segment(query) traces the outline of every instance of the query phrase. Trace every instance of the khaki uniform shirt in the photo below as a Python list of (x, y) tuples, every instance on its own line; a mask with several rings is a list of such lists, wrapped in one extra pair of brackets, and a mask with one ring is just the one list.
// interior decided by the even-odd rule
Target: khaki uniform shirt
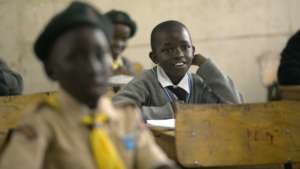
[[(133, 64), (126, 58), (121, 56), (122, 57), (118, 57), (116, 61), (113, 62), (113, 71), (113, 75), (121, 75), (119, 74), (133, 76), (137, 73), (134, 70)], [(115, 68), (114, 66), (115, 64), (116, 66)]]
[[(40, 104), (34, 107), (34, 111), (22, 120), (13, 136), (11, 141), (5, 150), (0, 163), (0, 169), (96, 169), (97, 167), (91, 152), (89, 140), (89, 135), (90, 129), (81, 122), (83, 116), (90, 113), (90, 109), (78, 103), (68, 95), (62, 92), (59, 100), (60, 104), (60, 111), (56, 111), (45, 104)], [(110, 101), (103, 97), (99, 103), (100, 112), (107, 113), (110, 119), (108, 123), (103, 126), (106, 130), (111, 138), (124, 162), (128, 169), (134, 168), (141, 169), (150, 169), (155, 168), (161, 165), (168, 165), (171, 163), (155, 143), (151, 135), (140, 120), (139, 113), (133, 106), (129, 106), (122, 108), (122, 112), (112, 107)], [(127, 138), (131, 138), (133, 144), (125, 144)]]

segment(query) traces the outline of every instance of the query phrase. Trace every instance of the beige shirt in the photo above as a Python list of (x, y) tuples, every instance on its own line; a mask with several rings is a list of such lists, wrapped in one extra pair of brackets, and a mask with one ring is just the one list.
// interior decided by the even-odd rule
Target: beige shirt
[[(81, 120), (84, 115), (91, 113), (90, 109), (82, 105), (63, 92), (62, 91), (59, 101), (61, 111), (54, 110), (46, 104), (41, 103), (34, 107), (34, 111), (25, 117), (19, 125), (3, 155), (0, 164), (0, 169), (97, 169), (96, 164), (91, 152), (89, 141), (89, 128), (82, 124)], [(100, 111), (108, 114), (110, 121), (103, 126), (109, 134), (120, 155), (128, 169), (134, 168), (141, 169), (151, 169), (163, 165), (170, 164), (170, 162), (154, 141), (152, 136), (144, 126), (140, 119), (139, 112), (132, 106), (125, 106), (122, 110), (114, 109), (108, 99), (103, 98), (99, 103)], [(133, 138), (134, 148), (132, 148), (132, 145), (128, 147), (123, 141), (130, 136)]]

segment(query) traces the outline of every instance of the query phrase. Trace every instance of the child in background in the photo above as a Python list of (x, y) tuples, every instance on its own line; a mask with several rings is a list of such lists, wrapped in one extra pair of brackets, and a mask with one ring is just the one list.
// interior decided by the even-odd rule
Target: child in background
[[(211, 60), (199, 54), (195, 54), (195, 51), (190, 34), (186, 26), (179, 22), (171, 20), (158, 24), (153, 30), (151, 34), (151, 47), (150, 58), (156, 65), (155, 67), (147, 71), (135, 78), (118, 93), (113, 99), (114, 104), (119, 105), (130, 103), (133, 103), (141, 107), (153, 106), (162, 107), (175, 101), (180, 101), (186, 103), (198, 104), (213, 103), (241, 103), (242, 99), (241, 96), (234, 86), (232, 80), (221, 72)], [(144, 120), (151, 119), (160, 119), (173, 118), (172, 111), (163, 111), (159, 113), (155, 112), (143, 112)], [(189, 72), (190, 65), (195, 65), (199, 67), (196, 74)]]
[(105, 14), (111, 21), (113, 24), (113, 38), (112, 42), (111, 47), (113, 62), (112, 66), (113, 70), (113, 75), (117, 75), (121, 74), (134, 76), (135, 74), (134, 69), (132, 64), (129, 60), (122, 56), (123, 51), (126, 49), (128, 41), (131, 38), (135, 35), (137, 28), (136, 24), (131, 18), (128, 14), (122, 11), (115, 10), (111, 10)]

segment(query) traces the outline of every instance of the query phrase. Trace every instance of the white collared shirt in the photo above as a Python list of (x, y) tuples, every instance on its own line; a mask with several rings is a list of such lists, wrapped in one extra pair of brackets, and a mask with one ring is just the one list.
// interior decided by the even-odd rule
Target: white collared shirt
[(188, 93), (186, 94), (190, 94), (189, 76), (189, 72), (188, 71), (185, 75), (177, 85), (174, 85), (165, 72), (158, 64), (157, 67), (157, 77), (159, 82), (163, 88), (170, 86), (172, 86), (176, 88), (177, 87), (179, 87), (183, 89)]

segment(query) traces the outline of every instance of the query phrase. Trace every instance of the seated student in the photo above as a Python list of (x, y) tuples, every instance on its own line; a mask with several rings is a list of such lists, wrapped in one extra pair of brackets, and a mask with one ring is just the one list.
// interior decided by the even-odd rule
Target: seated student
[(299, 31), (291, 37), (288, 42), (285, 48), (282, 52), (281, 55), (281, 59), (278, 71), (278, 81), (280, 85), (300, 85), (300, 31)]
[(90, 5), (75, 1), (67, 8), (53, 18), (48, 24), (37, 40), (34, 47), (36, 55), (41, 60), (49, 78), (59, 83), (61, 89), (59, 98), (51, 98), (38, 104), (33, 108), (33, 112), (27, 115), (18, 126), (12, 138), (1, 159), (0, 169), (95, 169), (123, 169), (138, 168), (142, 169), (167, 168), (175, 168), (157, 146), (147, 129), (141, 125), (141, 120), (137, 111), (132, 105), (128, 105), (121, 110), (112, 108), (110, 101), (102, 97), (106, 90), (106, 85), (110, 72), (111, 59), (109, 47), (110, 27), (108, 20)]
[(19, 94), (22, 94), (23, 88), (23, 80), (20, 74), (16, 73), (11, 70), (10, 69), (4, 61), (0, 59), (0, 96), (21, 95)]
[[(159, 24), (153, 29), (151, 36), (151, 44), (152, 52), (150, 52), (150, 57), (157, 66), (151, 69), (146, 71), (142, 74), (134, 79), (117, 94), (113, 99), (114, 104), (134, 103), (140, 106), (164, 106), (175, 100), (180, 100), (186, 103), (241, 103), (241, 99), (240, 95), (235, 88), (231, 79), (222, 73), (211, 60), (206, 58), (199, 54), (195, 55), (195, 51), (190, 34), (186, 26), (179, 22), (170, 20)], [(159, 118), (171, 118), (174, 116), (168, 112), (166, 114), (150, 115), (143, 113), (144, 119)], [(196, 74), (188, 72), (191, 65), (200, 66)]]
[(134, 76), (135, 74), (132, 63), (127, 59), (125, 57), (121, 56), (124, 50), (126, 49), (127, 45), (127, 41), (135, 35), (137, 28), (136, 23), (132, 20), (128, 14), (122, 11), (115, 10), (111, 10), (105, 14), (111, 21), (113, 24), (113, 30), (114, 30), (112, 43), (111, 47), (113, 62), (112, 66), (113, 70), (113, 75), (117, 75), (121, 74)]

